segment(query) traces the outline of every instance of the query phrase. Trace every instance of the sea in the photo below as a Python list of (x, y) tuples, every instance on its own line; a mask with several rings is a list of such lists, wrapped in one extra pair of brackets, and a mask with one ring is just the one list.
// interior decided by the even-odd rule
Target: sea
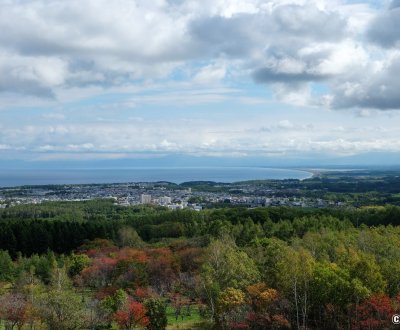
[(306, 171), (293, 169), (266, 168), (260, 167), (186, 167), (148, 168), (100, 169), (70, 169), (32, 170), (20, 169), (6, 170), (0, 169), (0, 187), (9, 187), (31, 185), (83, 184), (117, 183), (138, 182), (151, 182), (166, 181), (179, 184), (184, 182), (195, 181), (210, 181), (228, 183), (251, 180), (270, 180), (297, 179), (302, 180), (312, 177), (312, 173)]

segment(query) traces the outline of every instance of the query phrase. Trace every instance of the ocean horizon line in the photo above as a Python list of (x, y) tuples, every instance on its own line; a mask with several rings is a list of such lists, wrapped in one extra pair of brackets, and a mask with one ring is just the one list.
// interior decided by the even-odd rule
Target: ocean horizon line
[(259, 167), (231, 167), (227, 166), (219, 167), (188, 167), (139, 167), (120, 169), (34, 169), (13, 169), (0, 171), (0, 187), (14, 187), (30, 185), (51, 185), (74, 184), (105, 184), (120, 183), (143, 182), (159, 182), (163, 181), (178, 184), (186, 182), (201, 181), (207, 181), (225, 183), (231, 183), (244, 181), (261, 180), (274, 180), (297, 179), (301, 180), (311, 178), (314, 174), (310, 171), (297, 169), (281, 168)]

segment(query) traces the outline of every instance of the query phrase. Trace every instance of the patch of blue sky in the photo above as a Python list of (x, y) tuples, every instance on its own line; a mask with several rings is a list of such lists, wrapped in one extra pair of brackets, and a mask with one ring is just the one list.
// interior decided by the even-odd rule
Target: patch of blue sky
[(271, 99), (273, 98), (273, 94), (272, 90), (269, 85), (263, 84), (257, 84), (252, 80), (246, 80), (248, 81), (239, 82), (235, 82), (234, 86), (240, 89), (246, 96), (267, 99)]
[(371, 6), (375, 8), (384, 8), (388, 6), (392, 1), (390, 0), (350, 0), (346, 0), (343, 2), (351, 4), (363, 4), (367, 3)]
[(181, 65), (177, 67), (169, 74), (167, 79), (165, 80), (171, 80), (179, 82), (183, 81), (187, 81), (188, 78), (190, 74), (191, 69), (195, 69), (196, 67), (199, 69), (203, 66), (200, 64), (195, 63), (191, 63), (190, 67), (186, 65)]
[(8, 111), (0, 112), (0, 121), (2, 125), (13, 126), (18, 125), (22, 123), (29, 123), (33, 124), (36, 122), (36, 118), (39, 118), (48, 113), (52, 113), (52, 107), (18, 107), (11, 110), (13, 111)]
[(330, 92), (330, 89), (328, 85), (324, 83), (312, 83), (311, 86), (313, 94), (318, 95), (324, 95)]

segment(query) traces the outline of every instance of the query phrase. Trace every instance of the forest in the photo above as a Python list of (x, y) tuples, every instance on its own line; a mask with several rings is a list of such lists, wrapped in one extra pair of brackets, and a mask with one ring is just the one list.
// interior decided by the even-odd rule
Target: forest
[(282, 207), (244, 208), (213, 208), (198, 212), (189, 210), (172, 211), (157, 206), (117, 206), (110, 200), (93, 200), (82, 202), (52, 202), (35, 205), (20, 205), (0, 210), (0, 329), (155, 329), (393, 329), (392, 316), (400, 311), (400, 206), (375, 206), (315, 209)]

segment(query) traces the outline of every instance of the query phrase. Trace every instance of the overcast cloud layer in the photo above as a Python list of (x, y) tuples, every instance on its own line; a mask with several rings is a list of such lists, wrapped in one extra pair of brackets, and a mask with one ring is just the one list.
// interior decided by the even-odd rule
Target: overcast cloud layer
[(151, 0), (1, 0), (0, 5), (0, 137), (0, 157), (30, 160), (46, 159), (142, 157), (146, 155), (176, 153), (227, 156), (266, 155), (283, 157), (305, 155), (348, 155), (377, 151), (400, 152), (400, 33), (400, 0), (378, 2), (334, 0)]

